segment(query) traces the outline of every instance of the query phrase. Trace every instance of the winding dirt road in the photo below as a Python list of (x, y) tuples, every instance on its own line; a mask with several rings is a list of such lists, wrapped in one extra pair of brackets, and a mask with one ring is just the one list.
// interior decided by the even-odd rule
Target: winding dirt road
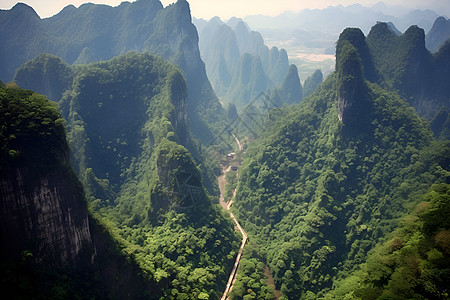
[(238, 146), (239, 151), (243, 151), (243, 147), (241, 143), (237, 137), (233, 132), (232, 135), (234, 138)]
[[(229, 277), (227, 285), (221, 300), (229, 299), (228, 295), (231, 291), (234, 283), (236, 279), (236, 274), (237, 270), (242, 254), (245, 245), (248, 239), (248, 237), (246, 233), (236, 218), (233, 213), (230, 212), (230, 218), (234, 221), (236, 229), (241, 233), (242, 237), (242, 242), (231, 273)], [(229, 212), (231, 205), (234, 200), (236, 194), (236, 190), (234, 190), (233, 196), (229, 203), (225, 202), (224, 197), (225, 188), (226, 184), (226, 174), (231, 170), (231, 166), (229, 166), (223, 170), (223, 175), (218, 176), (217, 180), (218, 180), (220, 192), (220, 203), (223, 208)], [(238, 143), (238, 144), (240, 148), (240, 143)]]

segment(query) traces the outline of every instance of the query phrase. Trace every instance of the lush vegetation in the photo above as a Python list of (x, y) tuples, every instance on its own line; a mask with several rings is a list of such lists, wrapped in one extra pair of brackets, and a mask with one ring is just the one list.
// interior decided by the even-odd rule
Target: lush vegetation
[(16, 82), (19, 86), (27, 88), (36, 92), (47, 96), (51, 101), (59, 101), (66, 89), (68, 89), (72, 83), (73, 79), (73, 68), (65, 62), (59, 57), (49, 54), (41, 54), (32, 60), (27, 62), (17, 69), (15, 78), (17, 78)]
[[(5, 294), (12, 295), (17, 299), (84, 299), (88, 298), (103, 299), (118, 299), (126, 297), (136, 299), (161, 298), (164, 287), (157, 282), (155, 278), (144, 274), (136, 262), (137, 257), (128, 244), (107, 219), (92, 210), (87, 224), (88, 214), (86, 200), (82, 186), (69, 163), (69, 156), (65, 133), (64, 122), (55, 103), (31, 91), (18, 88), (15, 84), (0, 84), (0, 122), (2, 146), (0, 157), (1, 182), (8, 190), (2, 189), (2, 246), (0, 268), (0, 287)], [(62, 246), (60, 240), (50, 242), (60, 238), (65, 242), (77, 240), (83, 247), (77, 254), (76, 263), (69, 258), (74, 255), (63, 251), (73, 251)], [(45, 232), (49, 226), (55, 231), (52, 239), (36, 241), (40, 233)], [(68, 232), (75, 232), (81, 228), (66, 228), (69, 226), (80, 226), (84, 232), (82, 241), (78, 236), (64, 236)], [(39, 197), (37, 206), (29, 197), (38, 191), (45, 191)], [(25, 182), (26, 189), (19, 189), (20, 181)], [(4, 220), (5, 213), (10, 214), (11, 219)], [(59, 249), (57, 254), (47, 249)], [(43, 206), (47, 215), (41, 216)], [(66, 208), (72, 213), (67, 215)], [(8, 240), (13, 236), (15, 241)], [(47, 220), (52, 223), (41, 222)]]
[(49, 101), (43, 96), (28, 90), (19, 89), (17, 85), (13, 84), (7, 84), (6, 86), (1, 83), (0, 88), (0, 169), (4, 170), (11, 166), (21, 164), (41, 168), (61, 162), (63, 158), (68, 156), (67, 147), (65, 136), (64, 122), (59, 112), (55, 103)]
[[(355, 267), (366, 260), (367, 254), (380, 240), (397, 227), (398, 221), (434, 183), (447, 182), (449, 174), (448, 166), (449, 156), (448, 143), (432, 143), (432, 133), (427, 123), (416, 115), (398, 95), (382, 89), (377, 85), (365, 81), (361, 71), (359, 53), (354, 51), (362, 46), (345, 40), (338, 42), (337, 74), (328, 77), (319, 89), (293, 111), (276, 112), (274, 120), (268, 118), (262, 138), (249, 147), (240, 175), (235, 206), (235, 212), (252, 241), (258, 243), (274, 276), (276, 285), (287, 299), (322, 297), (337, 278), (346, 278)], [(355, 95), (355, 88), (358, 96), (354, 100), (367, 105), (349, 112), (355, 123), (339, 123), (337, 106), (338, 94)], [(363, 128), (358, 125), (362, 120)]]
[[(399, 36), (389, 28), (388, 24), (384, 23), (380, 23), (372, 27), (367, 37), (367, 44), (373, 59), (376, 68), (379, 74), (378, 83), (391, 90), (395, 90), (415, 108), (420, 115), (430, 119), (444, 106), (448, 107), (448, 100), (450, 95), (450, 91), (444, 78), (448, 78), (449, 74), (448, 67), (450, 63), (448, 47), (442, 46), (439, 52), (432, 54), (425, 48), (425, 37), (424, 30), (416, 26), (411, 26), (404, 34)], [(370, 80), (374, 82), (377, 80)]]
[(44, 52), (59, 56), (70, 65), (83, 64), (106, 60), (131, 51), (148, 52), (161, 57), (180, 67), (187, 81), (189, 100), (186, 105), (193, 133), (206, 146), (220, 143), (218, 136), (227, 125), (224, 111), (213, 91), (206, 75), (204, 64), (200, 57), (197, 31), (191, 20), (189, 5), (185, 0), (178, 1), (164, 8), (159, 0), (141, 0), (131, 3), (126, 2), (116, 7), (87, 3), (77, 8), (71, 4), (56, 15), (45, 19), (40, 19), (34, 10), (25, 4), (20, 3), (0, 15), (0, 34), (3, 38), (0, 42), (2, 65), (0, 72), (0, 80), (7, 81), (14, 79), (23, 88), (31, 89), (44, 94), (51, 100), (59, 101), (65, 90), (70, 88), (73, 76), (70, 66), (51, 55), (38, 56)]
[(268, 285), (268, 279), (265, 272), (267, 267), (264, 262), (264, 258), (255, 244), (250, 243), (246, 246), (241, 259), (236, 277), (236, 281), (230, 294), (231, 299), (256, 299), (275, 300), (275, 295), (273, 286)]
[(68, 119), (68, 134), (76, 168), (85, 185), (91, 206), (123, 242), (124, 251), (136, 259), (145, 277), (156, 283), (165, 298), (187, 299), (201, 297), (217, 298), (222, 291), (238, 247), (238, 237), (233, 231), (233, 226), (211, 202), (203, 187), (201, 167), (196, 165), (193, 158), (185, 146), (195, 148), (196, 144), (190, 137), (186, 114), (187, 87), (183, 76), (178, 68), (150, 54), (129, 53), (109, 61), (80, 66), (76, 70), (72, 87), (60, 102), (65, 115)]
[[(65, 133), (65, 122), (74, 167), (84, 186), (91, 213), (91, 229), (97, 253), (95, 264), (79, 272), (66, 269), (42, 272), (30, 265), (32, 253), (24, 251), (19, 262), (1, 261), (1, 286), (21, 289), (18, 297), (57, 298), (106, 297), (132, 295), (136, 298), (175, 299), (220, 299), (239, 246), (239, 240), (231, 220), (212, 202), (217, 190), (206, 155), (217, 165), (214, 155), (232, 149), (233, 139), (230, 133), (237, 127), (248, 140), (257, 139), (247, 150), (240, 173), (228, 172), (225, 199), (230, 200), (237, 187), (234, 212), (249, 235), (250, 243), (244, 251), (231, 299), (275, 299), (275, 292), (266, 275), (269, 267), (282, 299), (371, 299), (448, 298), (450, 241), (449, 210), (450, 151), (448, 102), (450, 41), (433, 55), (425, 49), (423, 30), (413, 26), (399, 37), (384, 23), (375, 25), (366, 39), (359, 29), (345, 29), (337, 44), (336, 71), (316, 89), (322, 80), (320, 70), (307, 80), (303, 92), (295, 66), (291, 66), (281, 87), (261, 96), (260, 92), (283, 78), (288, 66), (286, 51), (264, 47), (257, 33), (249, 32), (241, 21), (232, 32), (219, 23), (226, 48), (209, 50), (219, 54), (212, 66), (225, 97), (231, 104), (224, 111), (211, 89), (197, 47), (198, 39), (186, 1), (182, 0), (163, 9), (160, 1), (141, 1), (110, 8), (89, 4), (77, 8), (70, 6), (54, 17), (42, 20), (24, 4), (19, 4), (3, 19), (1, 32), (14, 28), (16, 20), (27, 20), (14, 35), (8, 34), (0, 47), (6, 57), (15, 57), (0, 72), (3, 77), (12, 76), (14, 66), (34, 56), (37, 50), (60, 54), (76, 67), (50, 54), (40, 55), (17, 70), (15, 81), (58, 100), (64, 121), (56, 104), (31, 91), (19, 89), (16, 84), (0, 85), (0, 170), (26, 165), (41, 171), (63, 161), (80, 193), (82, 189), (67, 163), (69, 154)], [(132, 49), (152, 51), (177, 65), (152, 55), (132, 52), (105, 61), (84, 65), (79, 63), (105, 59)], [(408, 106), (408, 101), (423, 115), (434, 118), (431, 125)], [(289, 107), (281, 104), (298, 102), (304, 95), (309, 95), (302, 103)], [(226, 129), (225, 111), (235, 127)], [(23, 38), (31, 43), (22, 51)], [(103, 295), (104, 288), (111, 288), (111, 294)], [(108, 20), (114, 20), (114, 25), (105, 26)], [(191, 128), (200, 142), (191, 136)]]
[(313, 93), (322, 82), (323, 80), (323, 75), (321, 71), (319, 70), (315, 70), (313, 74), (305, 80), (303, 88), (303, 97), (306, 97)]
[(441, 183), (432, 186), (428, 192), (421, 197), (422, 201), (417, 206), (414, 211), (401, 219), (399, 227), (389, 235), (389, 240), (376, 246), (369, 254), (366, 262), (344, 279), (339, 280), (334, 283), (334, 290), (327, 294), (326, 298), (341, 299), (351, 299), (355, 298), (372, 299), (448, 299), (449, 295), (448, 284), (450, 277), (450, 223), (450, 184)]

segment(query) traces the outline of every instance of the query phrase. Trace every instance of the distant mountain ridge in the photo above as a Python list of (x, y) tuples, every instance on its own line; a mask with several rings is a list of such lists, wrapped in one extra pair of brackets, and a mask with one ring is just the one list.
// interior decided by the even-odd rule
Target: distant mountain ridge
[[(273, 17), (258, 15), (248, 16), (244, 18), (251, 28), (260, 32), (272, 45), (283, 44), (290, 54), (291, 61), (299, 65), (300, 58), (293, 53), (322, 54), (334, 54), (335, 44), (340, 33), (347, 27), (359, 28), (367, 35), (374, 23), (380, 22), (393, 23), (399, 31), (403, 32), (412, 25), (416, 25), (428, 32), (432, 27), (434, 21), (441, 15), (431, 10), (410, 10), (400, 7), (396, 7), (380, 2), (371, 7), (355, 4), (347, 6), (338, 5), (320, 9), (305, 9), (298, 12), (292, 12), (288, 11)], [(319, 63), (309, 60), (308, 64), (315, 64), (314, 68), (319, 68)], [(327, 69), (332, 68), (331, 64), (327, 64), (324, 57), (321, 63), (327, 65)]]
[(186, 77), (189, 89), (189, 101), (187, 108), (194, 132), (205, 144), (214, 139), (214, 131), (220, 131), (225, 125), (224, 117), (225, 113), (214, 93), (208, 80), (203, 62), (200, 57), (197, 30), (191, 22), (190, 8), (187, 1), (181, 0), (164, 8), (159, 0), (139, 0), (132, 3), (124, 2), (116, 7), (88, 3), (76, 8), (72, 5), (68, 6), (55, 16), (41, 20), (34, 10), (25, 4), (19, 3), (10, 10), (0, 12), (0, 63), (2, 67), (0, 71), (0, 80), (7, 81), (12, 79), (17, 68), (24, 63), (42, 53), (50, 53), (61, 57), (68, 63), (88, 63), (96, 61), (106, 60), (129, 51), (146, 51), (162, 57), (179, 66)]
[[(286, 50), (275, 47), (269, 49), (265, 44), (262, 36), (258, 31), (253, 31), (242, 19), (232, 18), (225, 23), (216, 16), (209, 21), (194, 18), (194, 24), (199, 28), (200, 42), (200, 51), (205, 62), (208, 75), (217, 94), (225, 103), (232, 103), (241, 108), (251, 101), (261, 93), (273, 88), (280, 88), (288, 72), (289, 62)], [(303, 96), (300, 91), (299, 95), (294, 102), (299, 102)], [(294, 89), (301, 89), (300, 82)], [(286, 101), (292, 103), (293, 99)]]
[(426, 40), (425, 38), (427, 48), (432, 52), (437, 52), (442, 45), (448, 40), (450, 39), (450, 21), (444, 17), (438, 17), (435, 21), (430, 31), (426, 35)]
[(329, 32), (327, 33), (339, 34), (345, 27), (356, 27), (360, 28), (367, 33), (371, 26), (378, 21), (388, 22), (392, 22), (403, 32), (411, 25), (417, 25), (428, 32), (431, 28), (434, 21), (439, 15), (435, 12), (431, 10), (411, 10), (406, 14), (402, 13), (396, 16), (389, 14), (395, 11), (381, 8), (382, 6), (367, 7), (360, 4), (353, 4), (348, 6), (339, 5), (335, 6), (330, 6), (323, 9), (304, 9), (297, 13), (291, 12), (285, 12), (275, 17), (271, 17), (260, 15), (248, 16), (243, 19), (252, 27), (258, 30), (264, 28), (278, 29), (285, 28), (296, 28), (310, 31)]

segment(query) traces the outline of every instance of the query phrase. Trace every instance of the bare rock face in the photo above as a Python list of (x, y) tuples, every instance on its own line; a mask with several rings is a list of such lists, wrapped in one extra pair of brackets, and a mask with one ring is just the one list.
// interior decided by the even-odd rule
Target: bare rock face
[(187, 87), (185, 79), (181, 73), (177, 71), (170, 74), (168, 79), (169, 93), (171, 101), (174, 107), (171, 118), (173, 125), (181, 144), (186, 145), (188, 141), (189, 131), (187, 111), (186, 103), (188, 98)]
[(359, 49), (364, 49), (365, 42), (359, 38), (362, 34), (360, 32), (349, 29), (343, 32), (337, 44), (336, 53), (336, 62), (337, 84), (338, 91), (337, 95), (338, 99), (338, 118), (340, 122), (344, 123), (345, 127), (345, 131), (354, 133), (363, 132), (370, 124), (371, 102), (369, 99), (367, 87), (364, 74), (364, 69)]
[(187, 209), (205, 203), (207, 198), (204, 191), (201, 181), (201, 177), (189, 153), (184, 147), (167, 140), (163, 140), (158, 147), (157, 162), (157, 170), (160, 183), (159, 187), (152, 191), (151, 202), (153, 208), (166, 210), (172, 208), (179, 210)]
[(18, 254), (24, 253), (24, 251), (31, 252), (34, 262), (45, 268), (49, 268), (64, 265), (75, 267), (81, 264), (92, 263), (95, 255), (95, 250), (91, 238), (86, 204), (83, 198), (82, 189), (71, 170), (59, 167), (38, 175), (26, 168), (19, 168), (3, 172), (0, 177), (0, 240), (2, 245), (8, 245), (1, 250), (7, 258), (16, 259)]
[(350, 43), (346, 42), (343, 46), (338, 56), (337, 65), (339, 90), (338, 88), (338, 119), (345, 124), (353, 123), (355, 121), (359, 118), (359, 109), (362, 105), (364, 94), (364, 80), (359, 56), (355, 48)]

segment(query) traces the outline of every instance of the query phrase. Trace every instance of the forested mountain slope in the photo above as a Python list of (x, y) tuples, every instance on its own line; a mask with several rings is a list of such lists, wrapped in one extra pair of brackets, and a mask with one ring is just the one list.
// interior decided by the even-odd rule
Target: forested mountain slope
[(427, 193), (421, 197), (422, 202), (417, 205), (414, 211), (402, 218), (397, 229), (388, 236), (388, 240), (376, 246), (368, 255), (367, 262), (363, 264), (355, 271), (334, 283), (334, 289), (326, 294), (325, 298), (338, 299), (349, 298), (372, 299), (384, 299), (388, 298), (405, 299), (447, 299), (449, 292), (448, 286), (450, 266), (449, 261), (450, 251), (450, 226), (449, 222), (450, 216), (450, 184), (441, 183), (433, 185)]
[(183, 145), (191, 144), (186, 114), (187, 86), (181, 71), (176, 67), (148, 54), (130, 53), (111, 60), (80, 67), (73, 81), (72, 90), (66, 93), (61, 102), (64, 114), (68, 120), (68, 137), (74, 150), (75, 166), (82, 178), (94, 210), (99, 211), (127, 242), (127, 248), (135, 254), (140, 265), (146, 275), (160, 283), (165, 297), (196, 297), (205, 292), (215, 299), (222, 291), (234, 252), (237, 248), (237, 240), (232, 226), (211, 203), (203, 187), (201, 174), (190, 154)]
[(323, 75), (321, 71), (320, 70), (316, 70), (312, 75), (305, 80), (302, 91), (304, 97), (308, 96), (316, 90), (318, 86), (322, 83), (323, 79)]
[[(416, 26), (411, 26), (403, 35), (399, 36), (389, 29), (387, 23), (379, 23), (373, 27), (367, 37), (367, 43), (375, 66), (379, 73), (379, 79), (378, 83), (382, 84), (387, 89), (396, 91), (414, 107), (420, 115), (428, 119), (432, 119), (439, 110), (444, 106), (448, 108), (450, 104), (450, 89), (448, 83), (450, 64), (450, 48), (448, 44), (444, 44), (437, 53), (432, 54), (425, 48), (425, 37), (424, 30)], [(372, 80), (368, 76), (367, 80)]]
[(143, 278), (133, 256), (123, 251), (123, 246), (98, 220), (88, 213), (87, 204), (83, 188), (70, 165), (64, 126), (64, 122), (54, 103), (31, 91), (23, 90), (12, 84), (5, 86), (0, 82), (0, 137), (1, 141), (0, 156), (0, 234), (2, 260), (0, 264), (0, 285), (4, 295), (12, 295), (17, 299), (95, 298), (100, 299), (108, 299), (112, 296), (124, 299), (138, 299), (151, 295), (161, 295), (161, 288), (153, 278)]
[[(223, 291), (235, 252), (238, 248), (238, 240), (231, 224), (212, 203), (203, 186), (202, 172), (185, 146), (196, 148), (190, 134), (187, 112), (188, 87), (182, 72), (179, 68), (156, 56), (131, 52), (107, 61), (67, 68), (68, 72), (64, 77), (73, 78), (60, 102), (63, 117), (67, 120), (68, 140), (73, 152), (74, 167), (83, 183), (91, 209), (121, 243), (122, 250), (134, 257), (145, 280), (149, 281), (155, 297), (173, 298), (182, 297), (188, 298), (207, 297), (218, 298)], [(26, 67), (45, 61), (55, 62), (54, 66), (67, 66), (52, 55), (43, 55)]]
[[(69, 64), (106, 60), (129, 51), (146, 51), (164, 58), (179, 66), (183, 71), (188, 83), (189, 100), (187, 108), (193, 131), (205, 144), (212, 141), (216, 133), (221, 131), (225, 125), (223, 109), (215, 95), (207, 78), (204, 64), (200, 57), (197, 31), (191, 20), (189, 5), (185, 0), (181, 0), (164, 8), (159, 0), (140, 0), (132, 3), (124, 2), (117, 7), (88, 3), (76, 8), (72, 5), (68, 6), (55, 16), (41, 20), (33, 9), (25, 4), (19, 3), (10, 10), (0, 12), (0, 56), (2, 67), (0, 74), (0, 80), (7, 81), (12, 79), (17, 68), (24, 63), (42, 53), (50, 53), (60, 57)], [(53, 85), (49, 78), (46, 84)], [(50, 98), (56, 102), (60, 99)], [(25, 88), (32, 87), (20, 85)]]
[[(269, 116), (262, 138), (248, 148), (241, 170), (234, 210), (242, 225), (246, 229), (250, 240), (258, 244), (273, 274), (276, 286), (281, 289), (283, 297), (290, 299), (314, 299), (323, 296), (337, 278), (345, 278), (350, 271), (366, 260), (368, 251), (397, 226), (398, 219), (411, 209), (428, 190), (433, 183), (444, 183), (449, 181), (449, 144), (433, 142), (433, 136), (428, 124), (395, 93), (384, 90), (377, 85), (369, 82), (366, 78), (378, 74), (366, 66), (370, 59), (370, 52), (363, 36), (359, 38), (354, 29), (342, 33), (337, 45), (336, 72), (327, 78), (317, 91), (294, 109), (273, 111)], [(446, 292), (437, 284), (439, 292)]]

